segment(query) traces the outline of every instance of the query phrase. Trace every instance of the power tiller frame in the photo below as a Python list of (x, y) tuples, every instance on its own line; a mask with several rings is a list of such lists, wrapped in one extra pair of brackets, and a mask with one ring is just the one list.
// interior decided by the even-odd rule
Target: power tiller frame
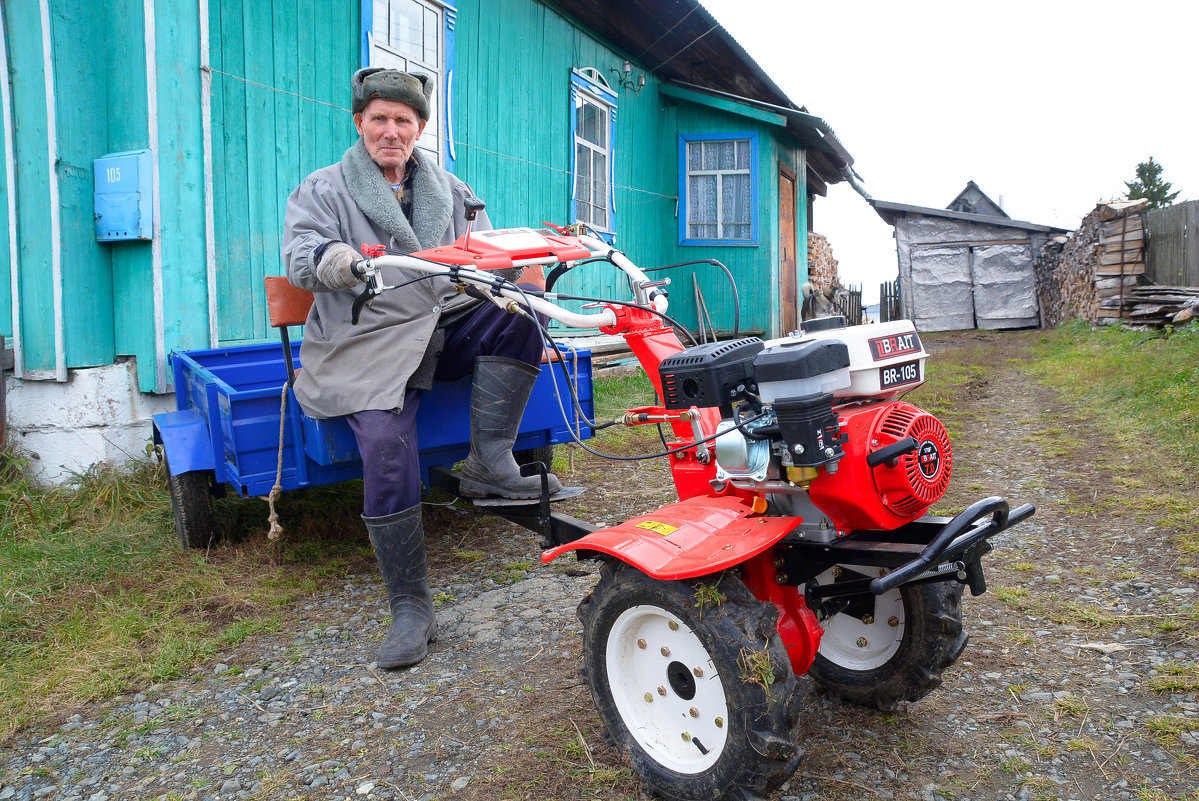
[[(1035, 513), (1030, 503), (1012, 509), (1003, 497), (982, 498), (951, 518), (926, 513), (947, 488), (953, 463), (948, 434), (936, 418), (897, 397), (922, 383), (926, 353), (910, 321), (847, 328), (837, 317), (818, 320), (777, 341), (741, 338), (685, 348), (667, 317), (666, 281), (652, 281), (628, 258), (596, 237), (523, 228), (470, 233), (452, 245), (397, 257), (375, 251), (356, 267), (367, 285), (354, 309), (355, 319), (376, 294), (432, 274), (448, 276), (463, 289), (516, 313), (540, 312), (567, 325), (622, 336), (654, 386), (660, 404), (627, 410), (623, 425), (667, 425), (674, 437), (664, 441), (679, 501), (605, 529), (553, 509), (544, 478), (538, 502), (485, 509), (541, 534), (546, 563), (568, 552), (604, 561), (600, 582), (579, 607), (584, 627), (583, 672), (609, 734), (651, 791), (672, 799), (752, 798), (785, 780), (798, 764), (797, 728), (800, 712), (794, 677), (805, 673), (844, 700), (888, 709), (928, 694), (965, 646), (959, 603), (964, 586), (977, 596), (987, 589), (980, 559), (992, 549), (990, 539)], [(597, 301), (592, 313), (568, 312), (557, 303), (582, 298), (518, 288), (493, 272), (499, 268), (558, 265), (551, 276), (598, 260), (625, 272), (633, 295), (631, 302)], [(431, 472), (432, 485), (456, 495), (457, 477), (446, 469)]]

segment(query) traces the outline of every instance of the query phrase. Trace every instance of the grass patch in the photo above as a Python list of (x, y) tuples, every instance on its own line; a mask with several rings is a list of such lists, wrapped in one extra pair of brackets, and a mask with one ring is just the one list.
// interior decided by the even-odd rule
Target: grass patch
[(272, 544), (265, 539), (267, 505), (260, 499), (231, 499), (217, 504), (218, 523), (232, 543), (208, 553), (181, 550), (174, 528), (168, 489), (162, 467), (142, 462), (130, 472), (99, 468), (80, 476), (69, 486), (41, 487), (11, 474), (0, 485), (0, 507), (9, 510), (0, 521), (0, 740), (47, 715), (189, 673), (199, 663), (255, 634), (277, 631), (286, 625), (286, 611), (296, 600), (319, 589), (327, 579), (363, 569), (372, 557), (365, 536), (345, 536), (359, 531), (360, 487), (353, 483), (315, 493), (290, 493), (279, 505), (285, 536)]
[(1149, 681), (1149, 688), (1158, 692), (1179, 692), (1184, 693), (1199, 690), (1199, 664), (1191, 664), (1187, 665), (1174, 663), (1162, 666), (1159, 670), (1159, 675)]

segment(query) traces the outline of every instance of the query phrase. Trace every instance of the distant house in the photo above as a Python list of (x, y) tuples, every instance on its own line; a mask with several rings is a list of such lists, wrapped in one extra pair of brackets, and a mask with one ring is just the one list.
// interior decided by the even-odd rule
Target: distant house
[[(140, 452), (148, 438), (147, 414), (172, 405), (168, 356), (173, 350), (246, 344), (271, 339), (261, 287), (264, 276), (281, 274), (280, 232), (286, 197), (309, 171), (337, 161), (355, 138), (349, 112), (349, 75), (363, 64), (394, 66), (433, 74), (439, 89), (421, 147), (475, 187), (496, 226), (586, 222), (644, 266), (717, 258), (730, 267), (740, 284), (740, 329), (774, 336), (797, 327), (797, 288), (807, 279), (806, 242), (814, 198), (852, 174), (852, 158), (826, 123), (791, 101), (696, 0), (458, 0), (200, 0), (195, 4), (160, 0), (33, 0), (0, 7), (0, 84), (6, 170), (0, 173), (0, 330), (14, 353), (8, 413), (18, 442), (34, 454), (34, 469), (47, 478)], [(673, 270), (672, 316), (695, 327), (694, 272), (716, 328), (731, 330), (734, 310), (720, 271), (700, 265)], [(564, 290), (617, 298), (628, 290), (616, 276), (591, 267), (568, 275)], [(133, 153), (98, 166), (95, 159), (114, 153)]]
[(1040, 326), (1040, 320), (1033, 260), (1047, 240), (1067, 230), (1012, 219), (971, 180), (945, 209), (915, 206), (878, 200), (869, 201), (879, 215), (894, 228), (897, 247), (901, 317), (912, 319), (921, 331), (1021, 328)]

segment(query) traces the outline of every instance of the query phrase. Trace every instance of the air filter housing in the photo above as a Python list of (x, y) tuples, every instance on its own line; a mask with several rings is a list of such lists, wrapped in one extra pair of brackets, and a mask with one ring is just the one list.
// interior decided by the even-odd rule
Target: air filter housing
[(756, 392), (757, 386), (754, 380), (753, 358), (765, 347), (762, 341), (754, 336), (742, 339), (704, 344), (686, 349), (663, 360), (659, 367), (665, 409), (684, 410), (693, 407), (729, 407), (736, 398), (738, 386)]

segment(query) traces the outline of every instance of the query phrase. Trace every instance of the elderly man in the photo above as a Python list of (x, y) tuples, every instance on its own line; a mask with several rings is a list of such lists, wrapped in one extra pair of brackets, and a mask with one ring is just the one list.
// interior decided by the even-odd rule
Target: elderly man
[[(543, 345), (537, 328), (527, 319), (461, 293), (444, 277), (420, 280), (377, 297), (355, 326), (350, 320), (358, 282), (354, 269), (363, 245), (385, 244), (391, 252), (406, 253), (448, 244), (466, 232), (464, 202), (474, 197), (469, 186), (414, 149), (428, 119), (433, 83), (429, 76), (369, 67), (357, 72), (351, 80), (353, 120), (360, 137), (337, 164), (312, 172), (289, 197), (282, 252), (290, 282), (315, 293), (301, 349), (302, 369), (294, 387), (304, 411), (315, 417), (347, 416), (363, 459), (365, 521), (388, 593), (393, 622), (379, 652), (379, 666), (393, 668), (419, 663), (437, 632), (427, 580), (415, 420), (421, 392), (436, 378), (449, 380), (473, 374), (470, 428), (472, 446), (460, 480), (463, 495), (532, 498), (540, 495), (540, 477), (522, 477), (510, 451), (539, 367)], [(385, 282), (398, 286), (424, 273), (386, 269)], [(474, 223), (476, 229), (491, 227), (484, 213)], [(562, 486), (550, 475), (551, 493)]]

